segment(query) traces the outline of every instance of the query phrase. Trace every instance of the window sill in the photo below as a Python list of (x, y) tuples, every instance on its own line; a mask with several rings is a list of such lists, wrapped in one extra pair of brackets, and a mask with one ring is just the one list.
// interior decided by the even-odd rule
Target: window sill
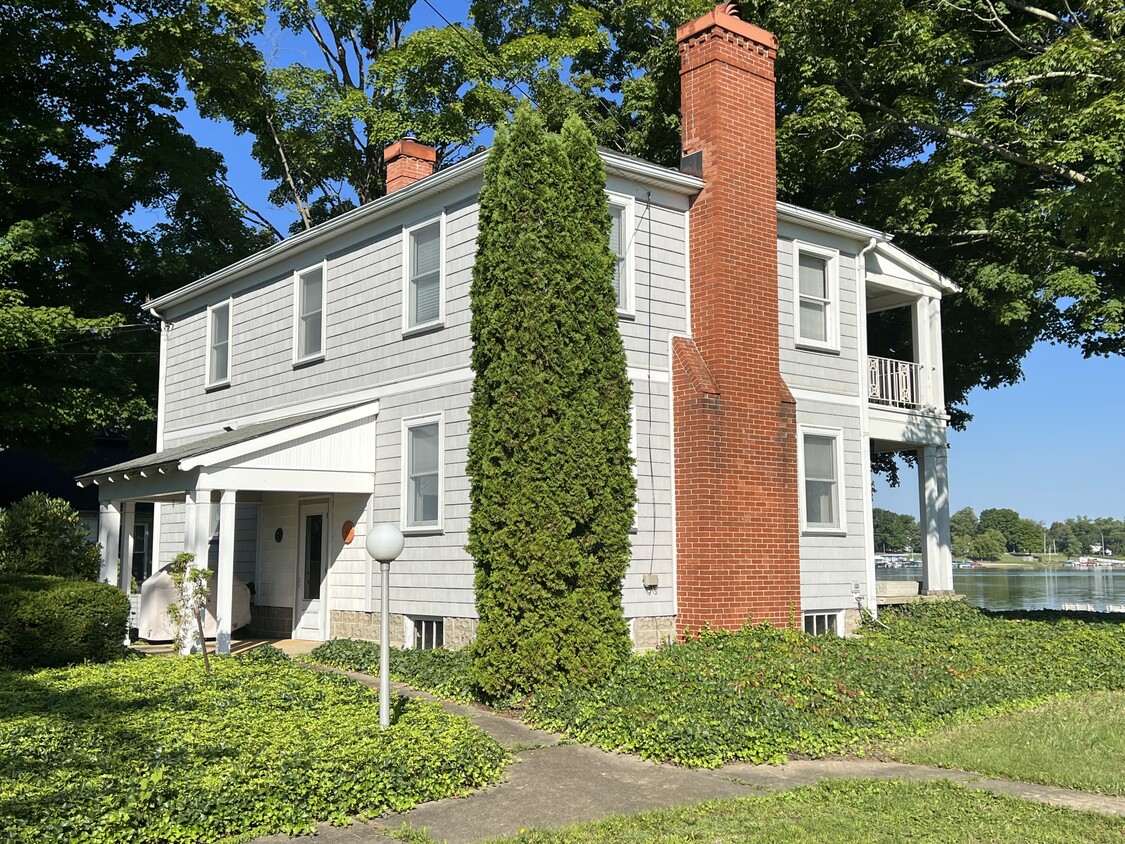
[(444, 319), (439, 321), (427, 323), (420, 325), (404, 328), (401, 335), (402, 339), (426, 334), (438, 331), (444, 329)]
[(846, 528), (838, 527), (809, 527), (807, 526), (802, 529), (802, 535), (815, 536), (822, 536), (843, 537), (848, 535)]
[(325, 354), (321, 353), (316, 355), (294, 361), (292, 365), (293, 369), (299, 369), (322, 362), (325, 358)]
[(802, 340), (795, 341), (795, 347), (800, 350), (814, 352), (823, 354), (840, 355), (842, 350), (837, 346), (829, 344), (819, 344), (812, 341)]
[(404, 536), (436, 536), (444, 534), (444, 528), (440, 525), (426, 525), (422, 526), (404, 526), (400, 529)]
[(619, 320), (634, 321), (637, 319), (635, 311), (617, 309), (616, 313)]
[(230, 388), (231, 384), (230, 380), (225, 380), (227, 381), (204, 385), (205, 392), (210, 393)]

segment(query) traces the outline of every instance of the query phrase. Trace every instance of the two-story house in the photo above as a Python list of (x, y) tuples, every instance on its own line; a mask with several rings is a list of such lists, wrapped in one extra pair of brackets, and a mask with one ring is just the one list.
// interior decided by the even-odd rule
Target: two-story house
[[(680, 28), (684, 161), (679, 170), (604, 151), (620, 324), (634, 390), (634, 447), (638, 493), (632, 564), (622, 584), (624, 609), (639, 648), (703, 627), (739, 627), (749, 620), (802, 623), (813, 632), (844, 632), (862, 608), (876, 608), (869, 453), (874, 449), (917, 450), (926, 593), (952, 591), (940, 332), (940, 297), (957, 288), (870, 228), (775, 201), (773, 36), (719, 9)], [(474, 565), (466, 550), (469, 503), (465, 466), (471, 389), (469, 301), (484, 153), (433, 172), (433, 150), (409, 139), (387, 148), (388, 195), (147, 304), (162, 322), (157, 453), (80, 477), (99, 486), (105, 578), (116, 579), (117, 558), (128, 559), (137, 502), (151, 502), (159, 564), (185, 549), (217, 568), (219, 650), (229, 647), (232, 578), (254, 583), (253, 624), (260, 634), (311, 639), (378, 636), (378, 583), (363, 544), (366, 530), (376, 522), (396, 522), (407, 537), (390, 592), (392, 645), (460, 647), (475, 634)], [(897, 307), (913, 324), (912, 360), (873, 359), (867, 352), (867, 315)]]

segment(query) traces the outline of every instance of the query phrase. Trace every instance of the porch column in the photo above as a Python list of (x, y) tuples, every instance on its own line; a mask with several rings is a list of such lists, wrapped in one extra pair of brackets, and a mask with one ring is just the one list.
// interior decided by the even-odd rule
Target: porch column
[(923, 558), (923, 593), (933, 595), (953, 595), (952, 563), (948, 485), (947, 450), (944, 446), (926, 446), (917, 450), (922, 554)]
[(233, 490), (223, 490), (221, 496), (219, 522), (219, 538), (216, 592), (216, 653), (221, 654), (229, 654), (231, 648), (233, 589), (234, 548), (237, 492)]
[[(124, 508), (121, 543), (121, 552), (119, 572), (119, 584), (127, 596), (131, 595), (132, 575), (132, 563), (134, 547), (135, 514), (136, 502), (129, 500), (124, 503)], [(131, 644), (130, 636), (133, 620), (132, 615), (127, 625), (124, 643), (127, 646)]]
[[(208, 562), (210, 524), (211, 490), (197, 489), (187, 493), (185, 503), (185, 552), (195, 555), (191, 566), (206, 570)], [(190, 619), (190, 630), (184, 631), (182, 652), (186, 654), (193, 653), (201, 649), (202, 643), (198, 641), (195, 619)]]
[(132, 559), (134, 548), (135, 511), (136, 503), (133, 499), (124, 502), (121, 532), (121, 552), (119, 570), (119, 585), (127, 595), (131, 594), (132, 568)]
[(118, 586), (121, 516), (121, 501), (100, 501), (99, 506), (99, 542), (101, 549), (101, 562), (98, 580)]

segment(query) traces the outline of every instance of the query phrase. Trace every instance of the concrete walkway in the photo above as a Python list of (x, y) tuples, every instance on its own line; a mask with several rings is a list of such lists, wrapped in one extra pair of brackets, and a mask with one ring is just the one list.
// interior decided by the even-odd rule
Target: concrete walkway
[[(532, 729), (522, 723), (481, 708), (442, 702), (447, 711), (468, 717), (514, 755), (503, 782), (463, 798), (453, 798), (424, 804), (413, 810), (342, 829), (321, 824), (316, 837), (318, 844), (386, 840), (382, 831), (397, 831), (405, 824), (415, 830), (426, 830), (435, 840), (456, 844), (473, 844), (534, 827), (551, 828), (599, 819), (614, 814), (634, 814), (658, 808), (690, 805), (713, 799), (757, 795), (814, 784), (825, 779), (862, 778), (913, 780), (952, 780), (971, 788), (987, 790), (1054, 805), (1125, 816), (1125, 799), (1005, 780), (987, 779), (973, 773), (855, 758), (795, 761), (779, 766), (733, 763), (716, 770), (697, 770), (645, 761), (630, 755), (609, 753), (589, 746), (565, 743), (560, 735)], [(377, 686), (377, 679), (363, 674), (344, 672), (363, 684)], [(406, 695), (435, 699), (397, 683), (393, 690)], [(256, 840), (261, 844), (277, 844), (293, 840), (281, 835)]]

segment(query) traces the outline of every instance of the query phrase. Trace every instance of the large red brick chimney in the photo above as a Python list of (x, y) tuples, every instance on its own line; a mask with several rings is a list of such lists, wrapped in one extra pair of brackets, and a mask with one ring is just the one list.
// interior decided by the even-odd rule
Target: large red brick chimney
[(691, 209), (690, 236), (691, 339), (677, 338), (673, 344), (678, 632), (681, 636), (704, 627), (736, 629), (750, 620), (786, 625), (800, 620), (799, 491), (795, 402), (780, 376), (777, 244), (774, 67), (777, 43), (773, 35), (736, 17), (737, 5), (728, 3), (677, 29), (681, 61), (683, 149), (687, 165), (707, 182)]
[(412, 138), (404, 138), (386, 147), (384, 154), (384, 159), (386, 170), (386, 195), (408, 186), (433, 173), (436, 160), (436, 153), (435, 149)]

